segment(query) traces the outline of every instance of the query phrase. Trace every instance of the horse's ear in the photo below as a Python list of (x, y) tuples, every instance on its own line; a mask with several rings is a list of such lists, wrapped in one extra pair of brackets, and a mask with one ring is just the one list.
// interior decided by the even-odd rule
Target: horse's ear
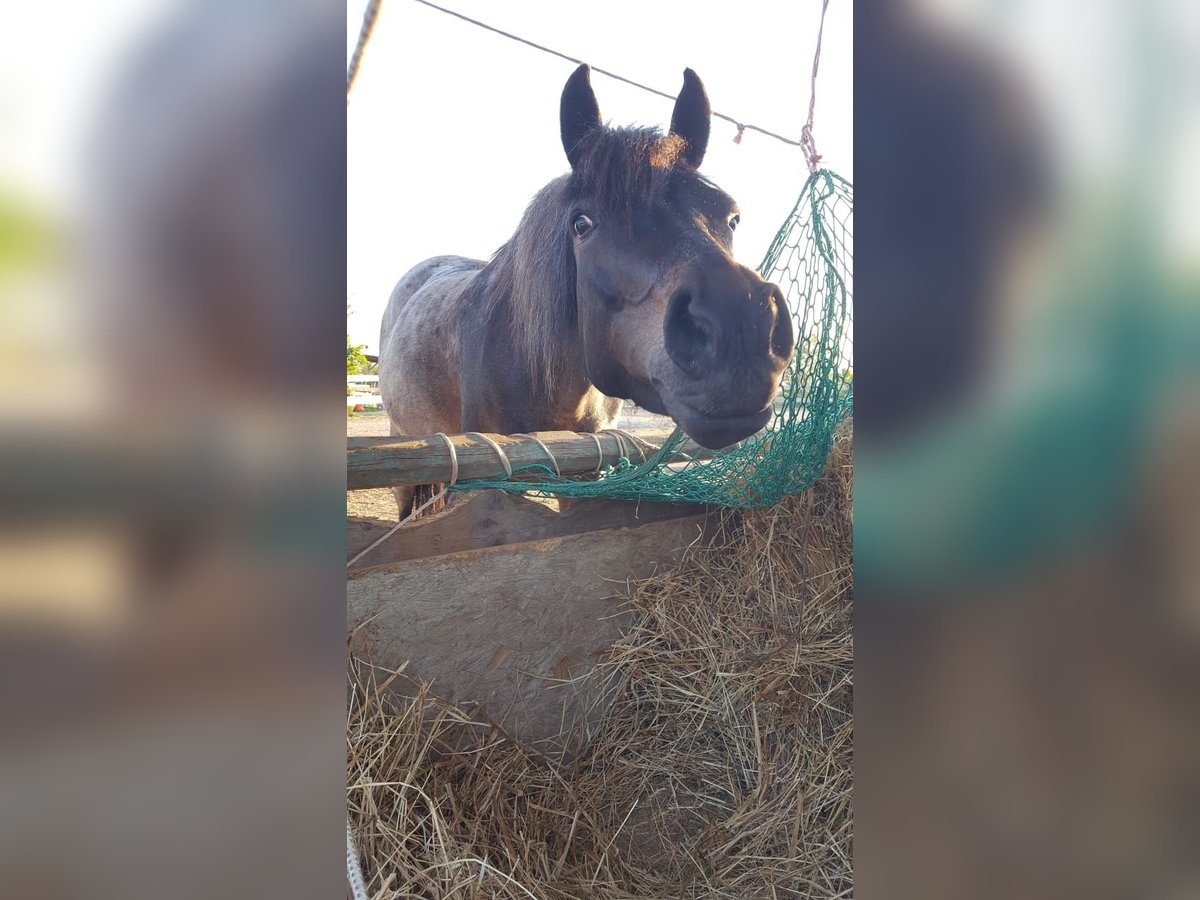
[(670, 132), (685, 139), (686, 145), (683, 156), (687, 163), (696, 169), (700, 166), (705, 154), (710, 134), (711, 108), (705, 89), (700, 79), (691, 68), (684, 70), (684, 85), (676, 101), (671, 121)]
[(576, 167), (581, 157), (579, 146), (584, 137), (594, 128), (602, 127), (599, 108), (590, 81), (590, 67), (586, 64), (581, 64), (569, 78), (563, 91), (560, 107), (560, 123), (563, 146), (572, 168)]

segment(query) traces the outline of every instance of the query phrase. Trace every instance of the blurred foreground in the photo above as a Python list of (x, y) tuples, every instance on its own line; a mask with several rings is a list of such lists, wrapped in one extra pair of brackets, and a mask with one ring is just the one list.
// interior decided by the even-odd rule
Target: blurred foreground
[(1200, 57), (1200, 14), (1188, 3), (871, 3), (856, 6), (857, 339), (856, 354), (856, 854), (858, 895), (889, 898), (1200, 897), (1199, 822), (1200, 546), (1200, 240), (1196, 59)]
[(3, 100), (14, 130), (0, 154), (0, 632), (0, 895), (8, 897), (332, 897), (343, 891), (344, 583), (340, 572), (344, 443), (339, 403), (345, 272), (344, 11), (340, 3), (244, 1), (25, 6), (5, 16)]

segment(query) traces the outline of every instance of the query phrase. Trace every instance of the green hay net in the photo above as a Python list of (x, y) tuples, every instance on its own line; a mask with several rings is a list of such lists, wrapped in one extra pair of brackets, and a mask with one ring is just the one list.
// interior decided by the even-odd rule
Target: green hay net
[(492, 489), (550, 497), (597, 497), (665, 502), (692, 502), (744, 508), (765, 507), (809, 488), (822, 474), (836, 427), (852, 406), (851, 330), (852, 324), (852, 185), (832, 172), (820, 169), (807, 180), (794, 208), (772, 242), (758, 270), (763, 277), (778, 284), (786, 298), (795, 325), (796, 351), (783, 379), (775, 416), (763, 431), (707, 460), (694, 459), (686, 454), (687, 437), (677, 429), (661, 448), (643, 461), (635, 448), (597, 477), (559, 478), (549, 464), (519, 468), (507, 480), (459, 482), (452, 490)]

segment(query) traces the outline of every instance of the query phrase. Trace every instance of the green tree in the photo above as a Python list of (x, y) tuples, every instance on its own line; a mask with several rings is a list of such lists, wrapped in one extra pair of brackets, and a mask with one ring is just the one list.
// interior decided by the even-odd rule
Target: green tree
[[(361, 374), (367, 371), (369, 364), (363, 352), (366, 345), (353, 345), (347, 332), (346, 344), (347, 348), (347, 375)], [(346, 307), (348, 320), (353, 310), (348, 303)]]
[(366, 345), (353, 345), (348, 334), (347, 337), (347, 375), (361, 374), (370, 365), (363, 351)]

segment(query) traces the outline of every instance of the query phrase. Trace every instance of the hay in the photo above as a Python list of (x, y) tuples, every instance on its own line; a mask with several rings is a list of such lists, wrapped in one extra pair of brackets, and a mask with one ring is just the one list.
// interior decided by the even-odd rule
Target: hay
[(358, 660), (353, 666), (348, 739), (348, 808), (372, 897), (485, 898), (849, 897), (852, 892), (852, 685), (851, 436), (848, 426), (839, 433), (826, 473), (813, 489), (766, 511), (740, 514), (724, 546), (690, 551), (676, 571), (635, 585), (630, 601), (639, 613), (636, 624), (591, 677), (617, 678), (618, 694), (586, 756), (556, 768), (420, 689), (411, 700), (396, 700), (384, 689), (393, 677)]

